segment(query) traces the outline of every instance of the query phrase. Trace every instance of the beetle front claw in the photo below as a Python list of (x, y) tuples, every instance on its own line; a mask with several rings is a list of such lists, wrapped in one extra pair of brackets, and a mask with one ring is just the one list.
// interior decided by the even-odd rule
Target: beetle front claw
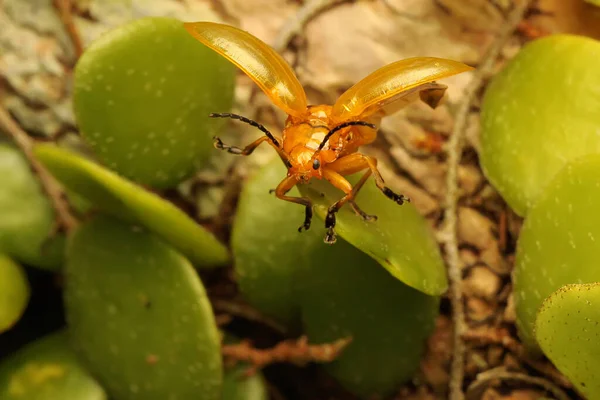
[(395, 202), (400, 205), (403, 205), (405, 201), (406, 202), (410, 202), (410, 199), (401, 194), (397, 194), (391, 190), (391, 189), (386, 186), (385, 185), (382, 189), (383, 193), (389, 198)]
[(310, 229), (312, 218), (312, 206), (306, 206), (305, 211), (305, 220), (303, 224), (298, 228), (298, 232), (303, 232), (301, 231), (306, 230)]
[(375, 215), (368, 214), (364, 212), (353, 200), (349, 202), (354, 212), (359, 216), (365, 221), (369, 222), (371, 221), (375, 221), (379, 218)]
[(328, 244), (332, 245), (336, 243), (337, 239), (334, 229), (335, 228), (329, 228), (324, 239), (324, 241), (327, 245)]
[(213, 145), (216, 149), (223, 150), (224, 150), (232, 154), (240, 155), (243, 154), (243, 150), (237, 147), (231, 146), (224, 144), (220, 138), (218, 137), (213, 137)]

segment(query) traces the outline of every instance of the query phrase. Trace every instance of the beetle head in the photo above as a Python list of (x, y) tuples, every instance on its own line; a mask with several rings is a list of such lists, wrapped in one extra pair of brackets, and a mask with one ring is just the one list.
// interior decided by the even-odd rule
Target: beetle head
[(307, 183), (313, 178), (322, 178), (322, 172), (321, 167), (322, 161), (320, 155), (314, 157), (315, 150), (304, 146), (298, 146), (291, 151), (290, 158), (291, 166), (289, 169), (289, 174), (295, 176), (300, 183)]

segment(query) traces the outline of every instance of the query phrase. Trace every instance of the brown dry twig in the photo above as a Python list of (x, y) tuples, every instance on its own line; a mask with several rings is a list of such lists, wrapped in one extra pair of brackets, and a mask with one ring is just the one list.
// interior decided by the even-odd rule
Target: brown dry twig
[(74, 22), (72, 11), (72, 5), (71, 0), (53, 0), (53, 5), (57, 10), (61, 19), (74, 46), (76, 58), (79, 58), (82, 54), (84, 50), (84, 45), (78, 30)]
[(453, 338), (453, 346), (454, 352), (451, 370), (450, 388), (450, 400), (464, 400), (464, 394), (462, 389), (464, 376), (465, 347), (462, 337), (466, 330), (465, 314), (463, 300), (461, 271), (457, 236), (458, 168), (462, 154), (463, 139), (467, 124), (469, 113), (480, 89), (486, 79), (492, 72), (495, 63), (504, 45), (516, 29), (528, 8), (532, 0), (523, 0), (514, 9), (509, 16), (500, 33), (483, 57), (470, 83), (465, 90), (465, 95), (457, 111), (452, 134), (447, 146), (448, 162), (448, 170), (446, 178), (446, 201), (444, 213), (445, 229), (444, 247), (447, 257), (454, 327)]
[(504, 367), (500, 367), (478, 374), (476, 379), (469, 387), (467, 391), (467, 399), (470, 400), (480, 399), (482, 391), (493, 381), (510, 381), (510, 380), (522, 382), (540, 387), (553, 395), (558, 400), (570, 400), (570, 397), (562, 390), (551, 382), (543, 378), (529, 376), (528, 374), (507, 371)]
[(302, 31), (304, 25), (311, 19), (324, 10), (333, 6), (351, 0), (310, 0), (303, 5), (295, 14), (284, 23), (282, 28), (278, 35), (274, 41), (272, 46), (277, 52), (281, 52), (285, 50), (292, 39)]
[(84, 45), (78, 30), (74, 22), (72, 11), (72, 5), (71, 0), (53, 0), (54, 7), (56, 8), (63, 23), (72, 42), (74, 46), (76, 58), (78, 59), (82, 54), (84, 50)]
[(18, 147), (20, 148), (28, 160), (32, 168), (38, 177), (43, 188), (49, 198), (56, 213), (57, 223), (58, 227), (68, 231), (77, 226), (77, 220), (71, 213), (69, 205), (60, 186), (54, 178), (33, 155), (33, 147), (34, 141), (13, 119), (5, 108), (0, 105), (0, 129), (10, 136)]
[(230, 344), (222, 346), (222, 353), (226, 361), (232, 364), (239, 362), (246, 362), (251, 364), (245, 374), (247, 376), (251, 375), (269, 364), (286, 362), (300, 365), (304, 365), (310, 362), (325, 363), (335, 360), (350, 343), (352, 339), (348, 338), (337, 339), (335, 342), (315, 345), (310, 345), (306, 336), (303, 336), (296, 340), (286, 340), (269, 349), (259, 349), (252, 347), (249, 341), (245, 340), (235, 344)]
[(471, 330), (462, 335), (465, 340), (481, 345), (497, 344), (502, 346), (506, 349), (514, 354), (521, 360), (532, 368), (558, 384), (566, 388), (572, 388), (571, 382), (567, 379), (549, 363), (530, 357), (521, 343), (514, 339), (506, 329), (502, 328), (484, 328), (486, 329)]

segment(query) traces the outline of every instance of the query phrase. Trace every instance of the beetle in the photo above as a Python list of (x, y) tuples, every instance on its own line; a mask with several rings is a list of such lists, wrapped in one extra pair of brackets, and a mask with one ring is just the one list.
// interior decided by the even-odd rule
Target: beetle
[[(448, 86), (437, 83), (436, 80), (471, 70), (470, 66), (453, 60), (431, 57), (416, 57), (398, 61), (376, 70), (343, 93), (333, 105), (308, 105), (305, 91), (289, 64), (273, 48), (244, 30), (229, 25), (205, 21), (184, 23), (185, 29), (196, 39), (234, 64), (256, 83), (274, 104), (288, 115), (281, 137), (276, 137), (261, 124), (239, 115), (228, 113), (211, 113), (210, 118), (232, 118), (256, 127), (266, 135), (242, 148), (225, 145), (218, 137), (213, 138), (215, 147), (239, 155), (249, 156), (260, 144), (265, 142), (274, 148), (288, 169), (287, 175), (274, 190), (276, 196), (280, 199), (305, 206), (305, 219), (298, 231), (310, 229), (313, 204), (309, 198), (287, 196), (288, 192), (297, 184), (306, 184), (312, 179), (324, 179), (343, 192), (343, 196), (329, 207), (325, 220), (326, 234), (324, 241), (330, 244), (335, 243), (336, 212), (347, 202), (359, 216), (366, 220), (375, 220), (376, 216), (369, 215), (360, 209), (354, 200), (357, 194), (369, 177), (373, 174), (377, 186), (384, 195), (400, 205), (411, 200), (387, 187), (377, 167), (377, 159), (358, 152), (359, 147), (374, 142), (382, 118), (395, 112), (414, 101), (421, 100), (433, 108), (438, 106)], [(360, 179), (353, 187), (344, 176), (365, 171)]]

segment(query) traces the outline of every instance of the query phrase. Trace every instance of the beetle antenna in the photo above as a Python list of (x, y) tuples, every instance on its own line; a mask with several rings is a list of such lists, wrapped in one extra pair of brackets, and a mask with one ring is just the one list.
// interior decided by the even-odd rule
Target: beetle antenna
[(275, 146), (280, 147), (278, 140), (272, 135), (270, 131), (261, 124), (255, 121), (237, 114), (227, 113), (211, 113), (208, 117), (215, 118), (228, 118), (235, 119), (248, 124), (257, 128), (261, 131), (272, 141)]
[(374, 124), (363, 121), (348, 121), (336, 126), (327, 133), (318, 147), (317, 152), (321, 151), (331, 136), (338, 131), (344, 128), (351, 126), (364, 126), (369, 127), (376, 130), (376, 126)]

